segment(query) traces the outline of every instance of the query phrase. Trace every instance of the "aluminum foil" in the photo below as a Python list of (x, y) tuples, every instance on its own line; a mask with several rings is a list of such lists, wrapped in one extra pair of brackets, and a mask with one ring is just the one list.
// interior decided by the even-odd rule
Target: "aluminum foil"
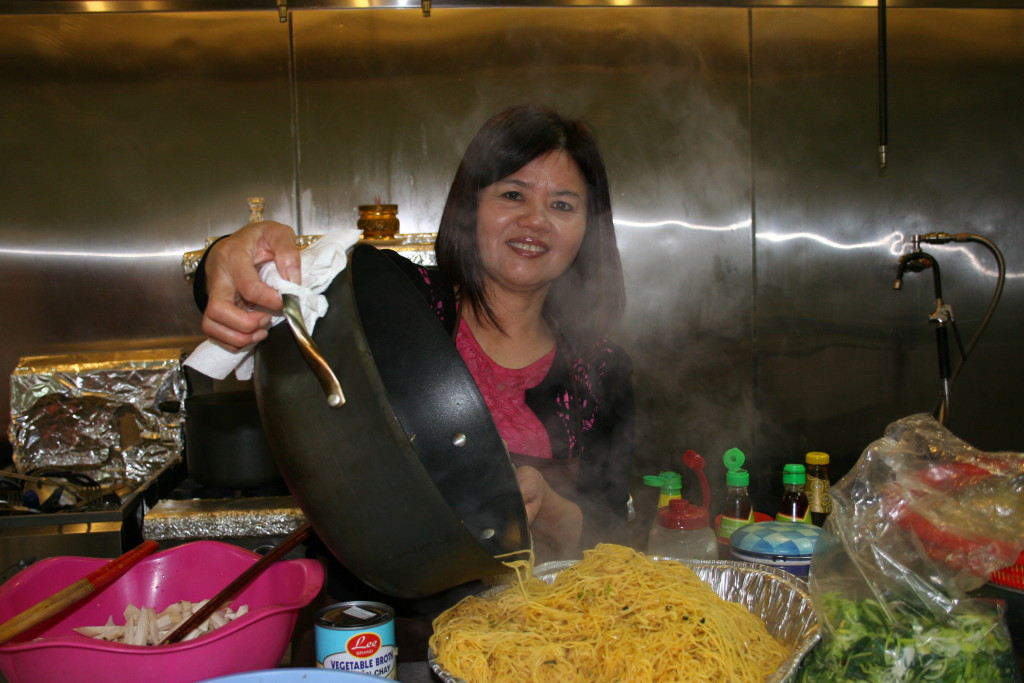
[(273, 497), (217, 499), (161, 500), (144, 516), (143, 531), (145, 538), (155, 540), (197, 540), (211, 538), (225, 539), (238, 538), (286, 536), (305, 521), (304, 515), (291, 496), (277, 496)]
[[(376, 245), (398, 251), (418, 265), (429, 266), (436, 265), (436, 258), (434, 252), (434, 240), (436, 236), (434, 233), (409, 233), (401, 236), (401, 240), (394, 240), (394, 244), (383, 244), (377, 241)], [(183, 275), (187, 281), (191, 281), (205, 252), (216, 238), (208, 238), (203, 249), (187, 252), (183, 255), (182, 262)], [(296, 245), (301, 250), (316, 242), (321, 235), (296, 236)]]
[[(191, 282), (199, 265), (206, 251), (219, 237), (208, 237), (202, 249), (187, 252), (183, 254), (182, 261), (182, 271), (186, 281)], [(296, 247), (301, 251), (317, 241), (322, 235), (309, 235), (307, 236), (296, 236), (295, 241)]]
[[(689, 567), (723, 599), (742, 604), (765, 622), (770, 633), (791, 648), (791, 654), (775, 672), (766, 679), (766, 683), (781, 683), (793, 680), (803, 659), (819, 640), (819, 629), (807, 587), (802, 580), (784, 571), (766, 566), (740, 562), (724, 561), (676, 560)], [(535, 575), (551, 584), (564, 569), (574, 565), (574, 561), (544, 563), (535, 569)], [(431, 650), (428, 654), (429, 665), (444, 683), (472, 683), (451, 675), (438, 665)], [(500, 587), (484, 591), (481, 595), (490, 596), (506, 588)], [(673, 558), (654, 558), (660, 561)]]
[(392, 249), (418, 265), (425, 266), (436, 266), (436, 256), (434, 250), (434, 240), (436, 235), (432, 233), (411, 233), (403, 235), (404, 241), (398, 245), (380, 245), (386, 248)]
[(103, 485), (140, 484), (168, 465), (181, 460), (183, 443), (182, 407), (188, 386), (181, 365), (184, 350), (177, 348), (22, 357), (11, 376), (11, 420), (8, 432), (16, 467), (22, 474), (43, 466), (84, 472)]

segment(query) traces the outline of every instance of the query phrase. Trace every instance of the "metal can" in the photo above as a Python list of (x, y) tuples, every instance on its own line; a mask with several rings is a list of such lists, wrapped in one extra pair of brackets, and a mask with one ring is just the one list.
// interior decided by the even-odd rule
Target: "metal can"
[(315, 640), (317, 668), (363, 673), (382, 678), (395, 679), (397, 674), (397, 649), (395, 641), (394, 610), (389, 606), (378, 602), (352, 601), (339, 603), (324, 608), (317, 613), (315, 624)]

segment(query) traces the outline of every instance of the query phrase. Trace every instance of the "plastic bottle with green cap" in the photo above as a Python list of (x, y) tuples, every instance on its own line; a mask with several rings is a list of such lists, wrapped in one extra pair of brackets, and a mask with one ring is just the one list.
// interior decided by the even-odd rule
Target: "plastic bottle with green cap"
[(749, 492), (749, 473), (741, 467), (745, 461), (745, 454), (738, 448), (731, 448), (724, 453), (723, 462), (727, 470), (726, 477), (727, 492), (717, 532), (720, 544), (720, 550), (724, 548), (723, 553), (728, 559), (729, 539), (736, 530), (755, 521), (755, 512)]
[(806, 473), (804, 464), (788, 464), (784, 466), (783, 475), (784, 492), (779, 510), (776, 516), (776, 521), (787, 521), (811, 524), (810, 508), (807, 495), (804, 491), (806, 480)]
[(645, 475), (643, 478), (645, 484), (659, 489), (658, 509), (664, 508), (669, 506), (672, 499), (681, 499), (682, 478), (680, 473), (671, 471), (666, 471), (656, 475)]
[(669, 497), (666, 505), (660, 505), (654, 524), (649, 532), (647, 552), (651, 555), (681, 559), (697, 559), (708, 560), (715, 559), (718, 553), (716, 535), (710, 527), (708, 508), (710, 501), (710, 488), (703, 471), (705, 465), (704, 458), (692, 450), (687, 450), (682, 457), (683, 464), (692, 471), (699, 481), (702, 497), (701, 505), (693, 504), (680, 497), (681, 475), (674, 472), (663, 472), (660, 477), (645, 477), (645, 482), (651, 485), (666, 486), (661, 491)]

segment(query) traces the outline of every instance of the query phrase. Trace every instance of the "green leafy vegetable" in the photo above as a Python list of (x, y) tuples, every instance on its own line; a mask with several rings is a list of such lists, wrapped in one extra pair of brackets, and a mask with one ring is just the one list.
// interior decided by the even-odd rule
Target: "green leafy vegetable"
[(851, 600), (831, 593), (822, 599), (829, 621), (836, 626), (833, 632), (824, 634), (821, 642), (805, 658), (798, 676), (800, 682), (917, 683), (1012, 683), (1020, 680), (1007, 630), (994, 613), (955, 613), (944, 618), (898, 606), (890, 607), (892, 619), (876, 600)]

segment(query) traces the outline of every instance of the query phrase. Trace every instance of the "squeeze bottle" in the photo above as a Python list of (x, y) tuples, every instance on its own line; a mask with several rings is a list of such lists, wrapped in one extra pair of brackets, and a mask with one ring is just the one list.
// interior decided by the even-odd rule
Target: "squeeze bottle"
[(701, 506), (694, 505), (681, 498), (669, 498), (668, 505), (659, 508), (657, 518), (650, 532), (648, 542), (648, 553), (652, 555), (685, 559), (715, 559), (718, 553), (716, 536), (710, 527), (708, 505), (710, 496), (708, 483), (703, 473), (704, 462), (703, 457), (689, 449), (683, 457), (684, 464), (695, 472), (701, 484), (703, 501)]

